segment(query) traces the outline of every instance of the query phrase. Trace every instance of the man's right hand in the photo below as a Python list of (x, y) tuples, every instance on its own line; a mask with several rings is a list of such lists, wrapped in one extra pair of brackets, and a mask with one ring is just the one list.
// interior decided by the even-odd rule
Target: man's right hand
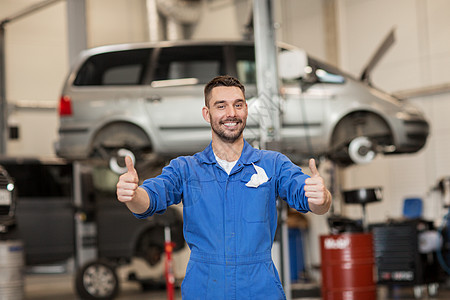
[(134, 167), (131, 157), (125, 156), (125, 161), (127, 168), (127, 172), (121, 175), (117, 184), (117, 196), (118, 200), (125, 203), (133, 200), (136, 194), (138, 187), (139, 178), (136, 170)]

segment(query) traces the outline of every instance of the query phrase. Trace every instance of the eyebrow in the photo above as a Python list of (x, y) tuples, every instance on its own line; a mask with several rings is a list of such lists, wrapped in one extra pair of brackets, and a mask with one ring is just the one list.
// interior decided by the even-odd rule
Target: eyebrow
[[(214, 102), (213, 105), (216, 105), (221, 104), (229, 101), (226, 100), (218, 100)], [(243, 99), (235, 99), (233, 102), (233, 103), (244, 102), (246, 101)]]

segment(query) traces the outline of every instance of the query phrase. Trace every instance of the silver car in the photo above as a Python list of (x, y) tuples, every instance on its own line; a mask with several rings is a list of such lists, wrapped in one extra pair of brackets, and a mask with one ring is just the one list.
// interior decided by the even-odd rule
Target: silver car
[[(259, 117), (257, 108), (256, 72), (254, 44), (250, 41), (180, 41), (171, 42), (128, 44), (105, 46), (83, 51), (66, 80), (62, 93), (59, 109), (60, 121), (59, 138), (55, 145), (57, 155), (70, 160), (87, 159), (100, 156), (106, 158), (114, 157), (119, 149), (126, 149), (139, 156), (151, 153), (169, 157), (193, 153), (204, 149), (210, 141), (210, 126), (202, 119), (201, 108), (204, 104), (203, 87), (214, 76), (226, 74), (238, 77), (246, 87), (249, 110), (249, 117), (244, 134), (248, 141), (257, 141), (259, 137), (258, 123)], [(372, 86), (364, 80), (358, 80), (308, 55), (303, 77), (282, 81), (281, 134), (281, 150), (297, 160), (313, 156), (327, 156), (342, 165), (370, 162), (377, 153), (392, 154), (417, 152), (425, 145), (429, 130), (429, 125), (419, 110)], [(279, 46), (280, 51), (296, 49), (290, 45)]]

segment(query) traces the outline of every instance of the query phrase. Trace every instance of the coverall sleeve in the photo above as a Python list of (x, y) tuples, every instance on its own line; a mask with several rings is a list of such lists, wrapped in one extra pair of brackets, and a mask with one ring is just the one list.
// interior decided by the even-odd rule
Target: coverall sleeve
[(182, 199), (183, 180), (176, 160), (172, 160), (169, 165), (163, 168), (161, 175), (145, 180), (141, 186), (148, 194), (150, 202), (149, 207), (146, 212), (140, 214), (132, 213), (138, 218), (143, 219), (151, 216), (155, 213), (161, 214), (165, 212), (168, 206), (180, 203)]
[(286, 201), (289, 206), (297, 210), (297, 211), (305, 213), (311, 211), (309, 206), (308, 199), (305, 195), (304, 187), (305, 185), (305, 180), (311, 176), (304, 173), (301, 168), (293, 163), (284, 155), (280, 154), (277, 161), (278, 166), (277, 187), (279, 197)]

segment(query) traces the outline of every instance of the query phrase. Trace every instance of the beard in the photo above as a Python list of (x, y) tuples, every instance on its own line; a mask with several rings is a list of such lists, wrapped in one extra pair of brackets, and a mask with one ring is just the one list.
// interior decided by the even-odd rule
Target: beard
[[(214, 133), (223, 141), (228, 143), (232, 143), (234, 142), (241, 137), (242, 134), (246, 124), (245, 120), (234, 118), (232, 119), (227, 119), (223, 121), (219, 121), (211, 123), (211, 127)], [(222, 126), (224, 123), (228, 123), (229, 122), (237, 122), (237, 128), (233, 130), (228, 130)]]

